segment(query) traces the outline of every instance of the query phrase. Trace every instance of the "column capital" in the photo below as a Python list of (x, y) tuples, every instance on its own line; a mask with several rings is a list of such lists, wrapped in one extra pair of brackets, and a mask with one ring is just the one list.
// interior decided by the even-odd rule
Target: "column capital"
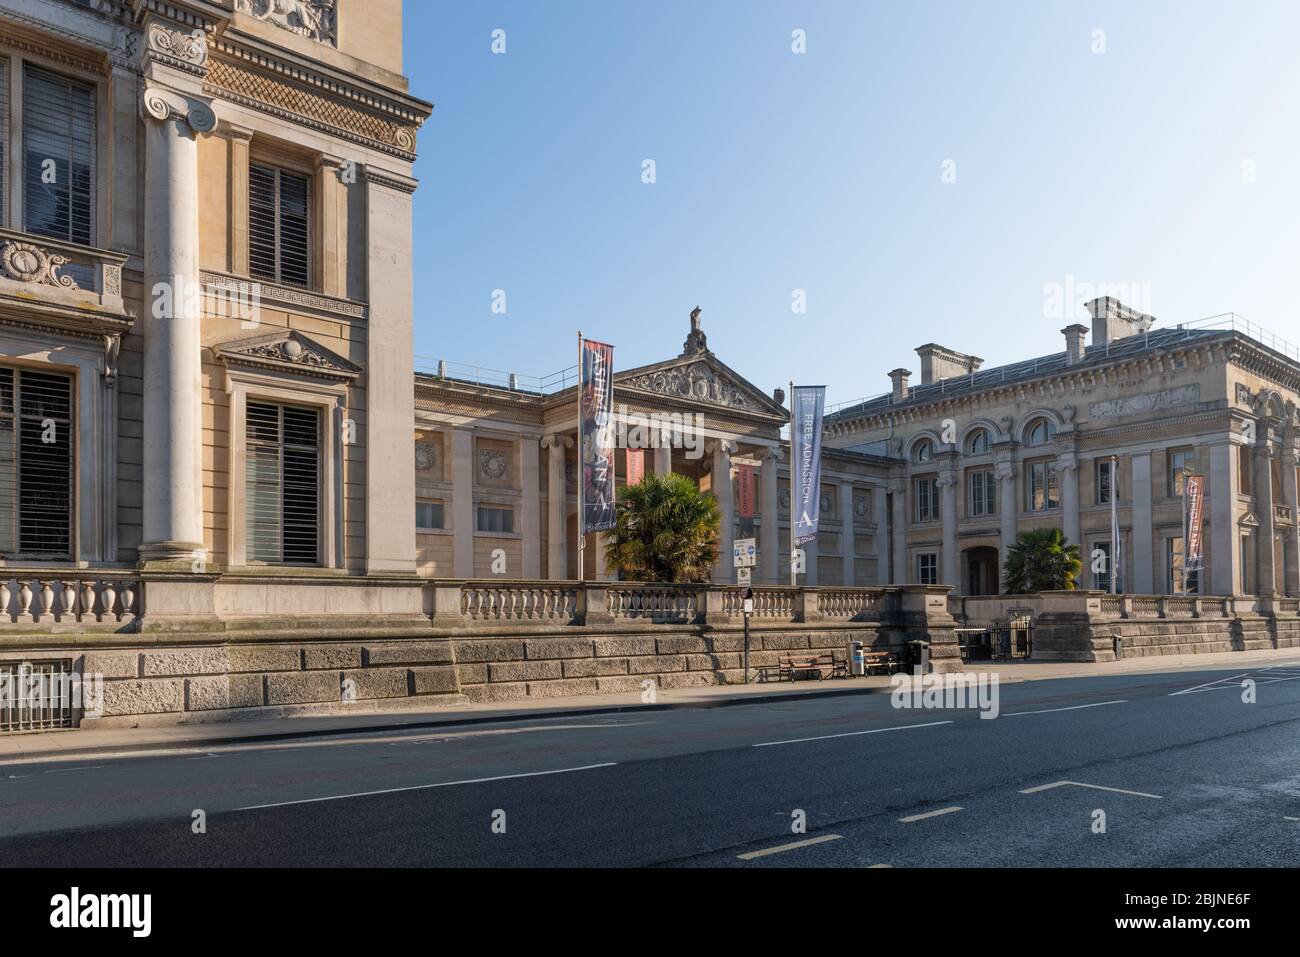
[(558, 448), (569, 449), (575, 447), (575, 442), (572, 436), (560, 433), (553, 433), (544, 435), (540, 439), (540, 446), (547, 448)]
[(211, 101), (153, 83), (147, 83), (140, 95), (140, 115), (146, 122), (151, 119), (160, 121), (175, 120), (184, 121), (195, 135), (211, 133), (217, 126), (216, 116), (211, 106)]
[(1057, 468), (1065, 471), (1076, 470), (1080, 465), (1074, 452), (1066, 452), (1059, 455), (1056, 462)]
[(708, 444), (706, 450), (711, 454), (724, 453), (728, 455), (736, 450), (737, 446), (735, 441), (730, 439), (719, 439)]
[(155, 65), (159, 65), (201, 78), (206, 74), (208, 55), (206, 32), (200, 27), (188, 32), (158, 18), (150, 18), (144, 29), (144, 40), (140, 62), (143, 69), (147, 70)]
[(1006, 481), (1014, 478), (1016, 471), (1014, 464), (1007, 462), (1002, 462), (997, 465), (995, 469), (995, 475), (998, 480), (1002, 481)]
[(784, 450), (780, 447), (766, 447), (760, 454), (760, 458), (774, 462), (781, 462), (784, 458)]
[(904, 492), (906, 487), (904, 482), (895, 480), (890, 482), (886, 487), (887, 492), (892, 495), (900, 495)]

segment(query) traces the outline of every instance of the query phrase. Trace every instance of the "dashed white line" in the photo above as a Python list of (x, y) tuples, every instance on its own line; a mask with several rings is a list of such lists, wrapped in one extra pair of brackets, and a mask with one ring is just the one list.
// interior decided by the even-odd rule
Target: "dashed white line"
[(900, 823), (912, 823), (927, 819), (962, 811), (964, 809), (959, 806), (953, 806), (925, 813), (905, 817), (898, 819)]
[(1021, 790), (1021, 794), (1031, 794), (1065, 786), (1074, 786), (1155, 799), (1161, 799), (1161, 796), (1143, 792), (1064, 780)]
[(1020, 712), (1011, 712), (1002, 714), (1004, 717), (1011, 716), (1041, 714), (1062, 712), (1085, 709), (1115, 704), (1126, 703), (1127, 699), (1120, 699), (1110, 701), (1100, 702), (1067, 707)]
[(616, 761), (598, 764), (560, 769), (504, 775), (475, 779), (470, 779), (346, 794), (243, 807), (236, 809), (242, 811), (264, 809), (361, 797), (481, 783), (568, 773), (615, 766)]
[(941, 721), (859, 731), (769, 742), (753, 744), (752, 747), (766, 747), (830, 739), (920, 728), (934, 727), (953, 724), (952, 720)]
[(842, 839), (842, 835), (836, 834), (830, 834), (776, 846), (760, 850), (737, 855), (739, 860), (750, 860), (770, 855)]

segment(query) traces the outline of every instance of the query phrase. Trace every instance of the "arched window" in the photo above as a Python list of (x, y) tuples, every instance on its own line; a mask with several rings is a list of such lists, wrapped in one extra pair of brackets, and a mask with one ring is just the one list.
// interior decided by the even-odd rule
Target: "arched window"
[(925, 463), (931, 461), (933, 454), (933, 442), (929, 439), (923, 439), (914, 446), (912, 457), (914, 463)]
[(978, 429), (971, 433), (967, 440), (967, 454), (974, 455), (986, 454), (989, 450), (989, 436), (986, 429)]
[(1056, 433), (1055, 425), (1049, 419), (1039, 418), (1032, 423), (1026, 433), (1026, 444), (1032, 446), (1044, 445), (1054, 440)]

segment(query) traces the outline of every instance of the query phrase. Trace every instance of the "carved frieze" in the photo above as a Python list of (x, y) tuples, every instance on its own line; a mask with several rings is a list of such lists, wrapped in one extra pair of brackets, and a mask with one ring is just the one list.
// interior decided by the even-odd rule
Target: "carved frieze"
[(700, 361), (650, 372), (619, 382), (620, 386), (667, 396), (698, 401), (747, 412), (764, 412), (768, 411), (748, 391), (718, 373), (705, 362)]
[(500, 481), (506, 477), (509, 465), (506, 454), (501, 449), (480, 449), (479, 456), (479, 468), (481, 477), (491, 481)]
[(337, 45), (337, 0), (235, 0), (235, 10), (312, 40), (333, 45)]
[(1160, 391), (1122, 398), (1089, 403), (1089, 415), (1091, 419), (1111, 418), (1137, 414), (1146, 414), (1188, 405), (1195, 405), (1199, 400), (1199, 384), (1195, 383)]
[(415, 447), (416, 470), (425, 471), (433, 470), (439, 466), (439, 451), (437, 442), (427, 441), (418, 443)]
[(8, 278), (26, 283), (41, 284), (75, 290), (79, 287), (71, 277), (59, 275), (58, 269), (70, 262), (69, 257), (50, 253), (36, 245), (15, 241), (7, 241), (0, 250), (0, 267)]

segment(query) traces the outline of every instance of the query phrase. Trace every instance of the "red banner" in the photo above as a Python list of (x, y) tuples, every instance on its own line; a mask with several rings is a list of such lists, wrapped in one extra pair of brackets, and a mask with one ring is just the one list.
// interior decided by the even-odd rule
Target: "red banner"
[(626, 482), (629, 486), (638, 484), (643, 480), (645, 473), (645, 449), (625, 449), (626, 459)]
[(1184, 492), (1187, 527), (1187, 539), (1185, 553), (1185, 568), (1189, 571), (1200, 570), (1203, 562), (1203, 526), (1204, 490), (1204, 476), (1188, 474), (1184, 480)]
[(737, 467), (738, 475), (738, 490), (739, 518), (755, 518), (755, 472), (753, 466), (742, 464)]

